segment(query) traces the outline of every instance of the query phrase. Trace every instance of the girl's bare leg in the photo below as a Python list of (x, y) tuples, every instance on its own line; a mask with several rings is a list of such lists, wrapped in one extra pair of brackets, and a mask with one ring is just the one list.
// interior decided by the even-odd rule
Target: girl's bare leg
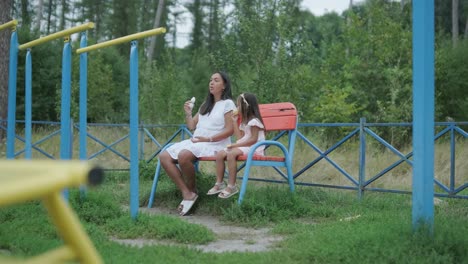
[(216, 156), (216, 183), (222, 183), (224, 177), (225, 169), (225, 160), (227, 155), (225, 151), (219, 151)]
[(233, 186), (236, 184), (237, 166), (237, 156), (242, 155), (243, 153), (240, 149), (236, 148), (233, 149), (227, 153), (227, 160), (228, 170), (229, 176), (228, 185)]

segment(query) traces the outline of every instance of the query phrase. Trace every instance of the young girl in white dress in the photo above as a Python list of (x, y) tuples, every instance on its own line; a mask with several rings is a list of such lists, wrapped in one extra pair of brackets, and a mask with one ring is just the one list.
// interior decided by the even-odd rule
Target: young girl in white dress
[[(237, 163), (237, 157), (241, 155), (247, 155), (252, 145), (260, 141), (265, 140), (265, 130), (262, 118), (260, 114), (258, 102), (255, 95), (250, 93), (242, 93), (237, 99), (238, 113), (233, 113), (232, 118), (234, 125), (234, 134), (238, 140), (233, 144), (228, 145), (224, 150), (217, 152), (216, 157), (216, 171), (217, 179), (215, 185), (209, 190), (207, 194), (210, 195), (218, 194), (218, 198), (228, 198), (239, 192), (236, 185)], [(223, 180), (225, 169), (225, 159), (227, 162), (229, 178), (227, 187)], [(264, 146), (261, 146), (255, 150), (255, 155), (264, 155)], [(242, 120), (239, 126), (237, 126), (239, 114)]]

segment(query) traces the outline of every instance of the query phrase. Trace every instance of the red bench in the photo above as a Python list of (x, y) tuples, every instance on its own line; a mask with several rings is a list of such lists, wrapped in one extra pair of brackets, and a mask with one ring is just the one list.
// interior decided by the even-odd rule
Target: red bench
[[(242, 155), (238, 157), (238, 161), (245, 161), (244, 173), (239, 196), (238, 203), (241, 204), (246, 190), (251, 167), (254, 166), (285, 167), (287, 172), (284, 176), (287, 180), (292, 193), (294, 190), (294, 182), (292, 170), (292, 165), (297, 129), (297, 123), (298, 117), (296, 108), (292, 103), (286, 102), (280, 102), (282, 103), (260, 104), (260, 111), (265, 127), (266, 132), (276, 131), (280, 132), (274, 139), (258, 142), (252, 146), (248, 155)], [(148, 204), (148, 209), (152, 206), (157, 187), (157, 183), (159, 178), (161, 166), (159, 159), (158, 160), (150, 197)], [(266, 149), (275, 146), (280, 150), (281, 155), (268, 155), (269, 150), (265, 149), (265, 156), (254, 155), (255, 149), (264, 144)], [(213, 156), (208, 157), (201, 157), (197, 161), (214, 161), (217, 159)], [(277, 140), (283, 136), (287, 136), (287, 147)], [(166, 145), (162, 151), (170, 145)]]

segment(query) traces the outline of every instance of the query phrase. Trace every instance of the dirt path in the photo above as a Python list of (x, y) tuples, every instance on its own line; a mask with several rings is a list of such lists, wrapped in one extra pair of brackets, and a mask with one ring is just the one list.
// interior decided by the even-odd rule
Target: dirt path
[[(216, 217), (196, 214), (182, 217), (180, 218), (188, 222), (203, 225), (212, 230), (216, 236), (216, 240), (206, 245), (187, 245), (205, 252), (226, 252), (230, 251), (243, 252), (256, 252), (272, 250), (275, 248), (275, 244), (283, 239), (283, 237), (276, 235), (272, 235), (269, 228), (262, 228), (258, 229), (233, 226), (226, 225), (220, 222)], [(158, 240), (144, 239), (114, 239), (114, 241), (124, 244), (141, 247), (145, 245), (178, 245), (177, 243)], [(176, 212), (172, 212), (166, 209), (156, 208), (146, 209), (148, 208), (140, 208), (141, 212), (146, 212), (152, 214), (164, 214), (179, 217)]]

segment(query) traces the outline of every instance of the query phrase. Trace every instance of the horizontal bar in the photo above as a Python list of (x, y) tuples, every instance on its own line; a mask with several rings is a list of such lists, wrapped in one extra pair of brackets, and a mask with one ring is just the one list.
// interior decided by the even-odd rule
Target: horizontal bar
[(12, 20), (8, 22), (1, 25), (0, 26), (0, 31), (1, 31), (8, 28), (15, 29), (16, 25), (17, 27), (18, 21), (16, 20)]
[[(359, 126), (359, 123), (298, 123), (298, 128), (303, 127), (328, 127), (333, 126), (331, 127), (348, 126)], [(393, 126), (397, 127), (404, 126), (412, 126), (412, 123), (365, 123), (365, 127), (384, 126)], [(151, 128), (158, 128), (175, 127), (186, 126), (183, 124), (143, 124), (138, 127)], [(468, 121), (463, 121), (459, 122), (435, 122), (435, 126), (443, 126), (454, 125), (462, 131), (464, 131), (458, 127), (464, 125), (468, 125)], [(101, 123), (88, 123), (89, 126), (110, 126), (108, 127), (117, 126), (128, 126), (128, 123), (117, 124)], [(33, 125), (35, 123), (42, 124), (47, 123), (60, 124), (60, 122), (46, 121), (32, 121)], [(24, 123), (24, 120), (16, 120), (17, 123)], [(0, 119), (0, 122), (7, 122), (7, 119)], [(459, 132), (463, 135), (466, 135), (466, 132)]]
[(74, 260), (78, 257), (76, 253), (80, 253), (79, 252), (75, 252), (70, 246), (63, 246), (56, 249), (52, 249), (38, 256), (33, 257), (27, 261), (30, 263), (48, 263), (52, 262), (57, 263), (61, 261), (70, 260)]
[(19, 46), (19, 50), (24, 50), (50, 41), (68, 36), (72, 34), (95, 28), (94, 27), (94, 23), (92, 22), (88, 22), (88, 23), (68, 29), (54, 33), (26, 43)]
[(126, 36), (111, 40), (100, 43), (86, 47), (78, 49), (76, 52), (79, 54), (106, 47), (119, 44), (126, 43), (134, 40), (143, 38), (155, 35), (162, 34), (166, 32), (166, 28), (160, 27), (162, 28), (158, 28), (141, 32)]
[(348, 126), (355, 127), (359, 127), (360, 124), (358, 123), (298, 123), (298, 127), (341, 127)]
[(59, 191), (68, 187), (78, 187), (84, 184), (89, 184), (93, 185), (102, 181), (103, 174), (101, 170), (94, 167), (91, 163), (79, 161), (61, 161), (39, 160), (12, 160), (10, 161), (0, 161), (0, 182), (3, 182), (0, 186), (0, 206), (11, 204), (44, 197), (52, 192)]

